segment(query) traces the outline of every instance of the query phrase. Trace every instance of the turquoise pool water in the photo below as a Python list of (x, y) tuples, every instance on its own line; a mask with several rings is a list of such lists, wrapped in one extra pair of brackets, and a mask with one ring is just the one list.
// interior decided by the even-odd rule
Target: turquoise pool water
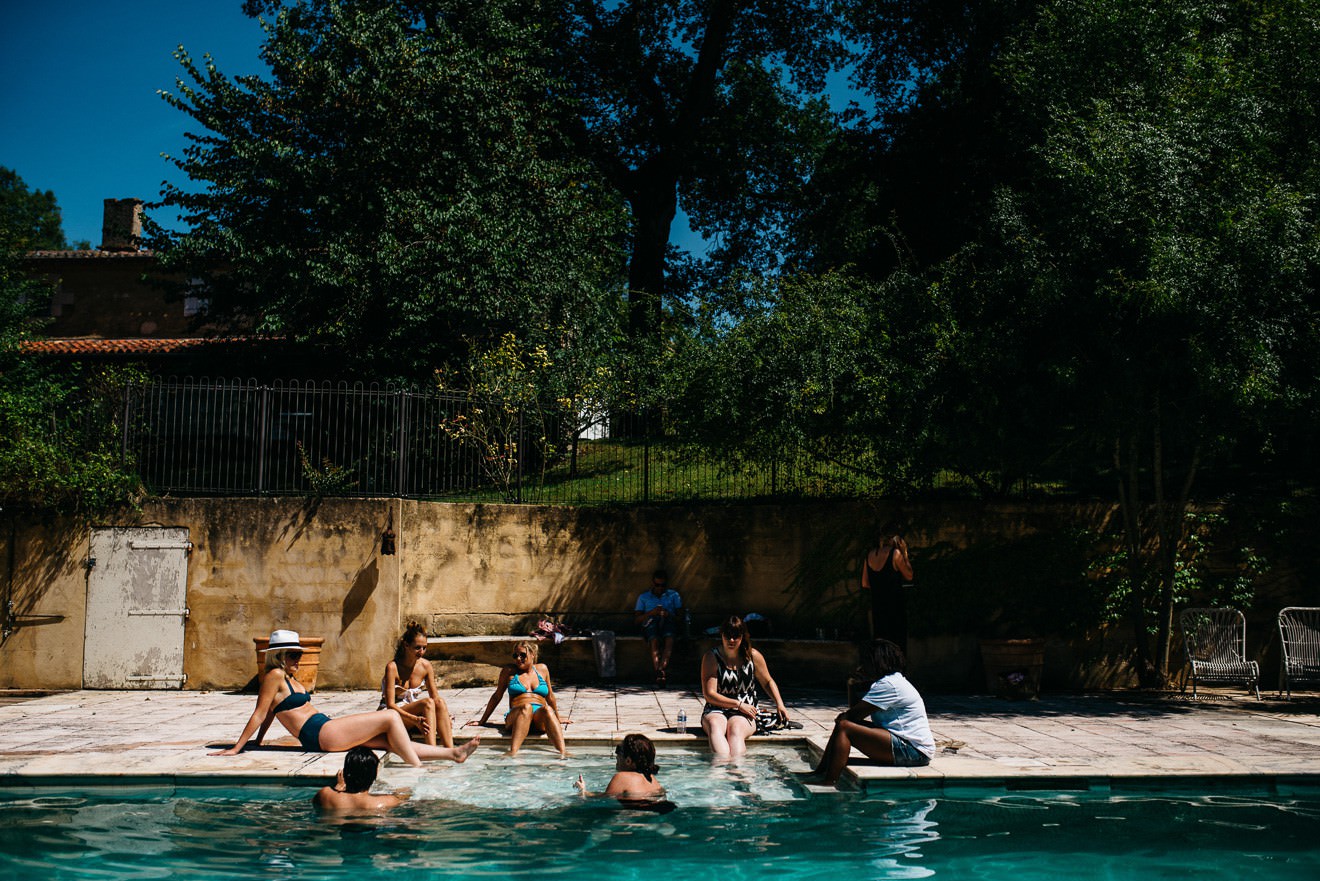
[[(960, 879), (1157, 878), (1186, 876), (1241, 879), (1247, 872), (1271, 879), (1320, 878), (1320, 794), (1263, 798), (1226, 795), (1104, 797), (1073, 793), (989, 794), (980, 797), (882, 798), (854, 793), (809, 796), (788, 771), (802, 765), (799, 757), (783, 753), (757, 757), (741, 768), (715, 767), (703, 755), (661, 756), (662, 775), (678, 808), (665, 816), (619, 810), (607, 799), (582, 800), (570, 786), (579, 770), (598, 788), (609, 778), (608, 755), (580, 755), (564, 762), (541, 755), (511, 760), (496, 755), (464, 766), (436, 766), (411, 779), (416, 797), (387, 817), (335, 821), (316, 816), (304, 789), (268, 788), (69, 793), (39, 796), (0, 792), (0, 879), (216, 878), (350, 878), (361, 881), (403, 877), (632, 879), (701, 878), (858, 879), (943, 877)], [(387, 769), (386, 777), (402, 783), (411, 771)]]

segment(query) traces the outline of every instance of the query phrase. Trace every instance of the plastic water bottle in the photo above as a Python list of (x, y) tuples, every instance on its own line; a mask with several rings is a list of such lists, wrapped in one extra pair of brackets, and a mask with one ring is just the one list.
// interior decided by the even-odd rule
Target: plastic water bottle
[(676, 719), (676, 726), (678, 734), (685, 734), (687, 730), (687, 719), (685, 710), (679, 708)]

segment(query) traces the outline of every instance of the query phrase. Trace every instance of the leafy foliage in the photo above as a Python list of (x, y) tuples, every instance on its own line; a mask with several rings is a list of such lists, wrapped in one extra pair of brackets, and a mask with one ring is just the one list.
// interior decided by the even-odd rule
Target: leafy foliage
[(0, 239), (15, 251), (38, 250), (59, 250), (67, 247), (60, 211), (53, 191), (33, 191), (14, 170), (0, 166)]
[(587, 163), (569, 153), (559, 125), (567, 111), (546, 71), (538, 25), (522, 16), (518, 2), (489, 2), (470, 14), (462, 34), (442, 20), (423, 20), (408, 3), (304, 1), (280, 5), (262, 50), (272, 76), (226, 78), (208, 57), (200, 66), (181, 48), (177, 54), (186, 76), (166, 99), (202, 126), (177, 164), (199, 188), (166, 186), (162, 202), (183, 209), (192, 230), (160, 241), (167, 267), (187, 266), (209, 278), (214, 308), (235, 316), (260, 316), (261, 331), (328, 343), (355, 363), (370, 364), (383, 374), (418, 378), (461, 354), (461, 339), (512, 331), (527, 339), (570, 339), (585, 347), (617, 317), (619, 207)]
[[(810, 97), (824, 88), (826, 74), (846, 57), (847, 50), (833, 4), (819, 0), (676, 2), (666, 0), (525, 3), (524, 14), (542, 24), (550, 71), (573, 113), (565, 129), (576, 149), (627, 204), (630, 212), (628, 275), (630, 331), (643, 350), (660, 338), (666, 305), (682, 304), (690, 293), (675, 284), (681, 268), (669, 244), (673, 222), (681, 205), (695, 228), (715, 246), (701, 275), (721, 278), (736, 270), (773, 268), (785, 243), (782, 235), (832, 119), (824, 103)], [(463, 1), (430, 4), (438, 17), (464, 32), (477, 7)]]
[(44, 509), (95, 512), (132, 498), (140, 487), (129, 462), (123, 460), (121, 447), (123, 387), (137, 376), (131, 369), (45, 364), (20, 351), (23, 342), (33, 337), (43, 323), (40, 316), (52, 297), (48, 283), (31, 278), (22, 262), (23, 253), (34, 246), (56, 248), (65, 246), (54, 193), (30, 193), (26, 184), (14, 173), (2, 169), (4, 196), (0, 226), (0, 506), (12, 510)]

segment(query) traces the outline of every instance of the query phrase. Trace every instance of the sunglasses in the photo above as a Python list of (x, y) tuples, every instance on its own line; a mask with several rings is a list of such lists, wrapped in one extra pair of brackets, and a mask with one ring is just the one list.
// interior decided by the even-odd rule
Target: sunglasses
[(298, 660), (303, 656), (303, 652), (299, 651), (291, 651), (286, 653), (286, 658), (292, 660)]
[(514, 653), (512, 657), (516, 660), (526, 660), (528, 657), (528, 653)]

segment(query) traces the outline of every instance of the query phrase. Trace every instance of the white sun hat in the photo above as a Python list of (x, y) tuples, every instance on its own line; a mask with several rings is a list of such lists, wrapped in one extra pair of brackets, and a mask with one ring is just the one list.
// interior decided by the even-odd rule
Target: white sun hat
[(296, 631), (288, 630), (276, 630), (271, 633), (268, 644), (262, 651), (273, 651), (287, 649), (296, 649), (301, 648), (299, 635)]

